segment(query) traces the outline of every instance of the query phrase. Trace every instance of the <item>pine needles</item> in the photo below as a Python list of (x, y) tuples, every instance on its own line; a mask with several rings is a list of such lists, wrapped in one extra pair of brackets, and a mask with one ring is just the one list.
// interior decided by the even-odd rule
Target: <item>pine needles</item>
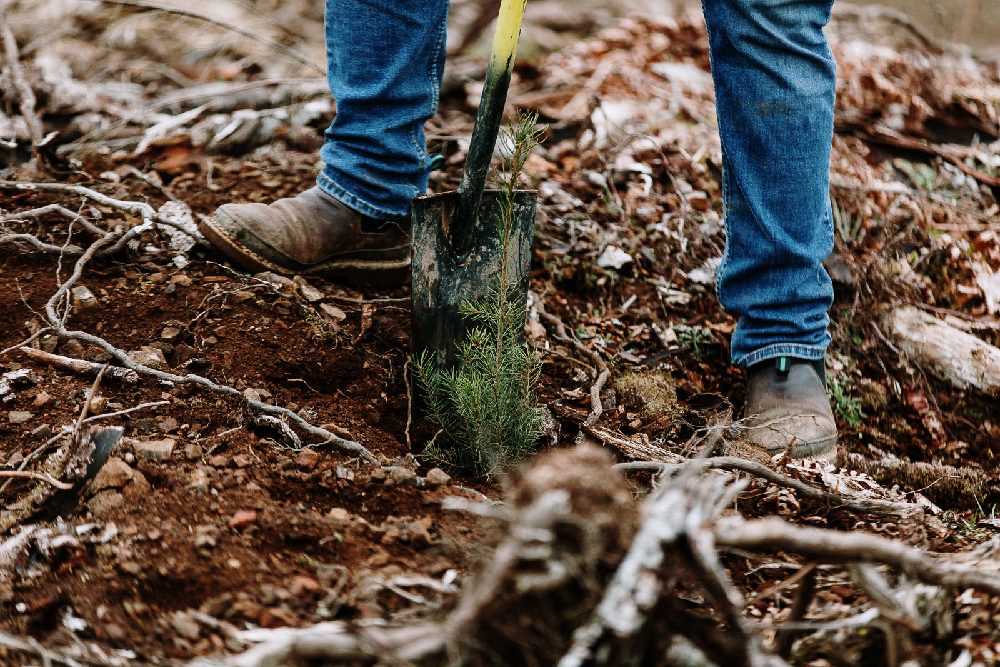
[(437, 465), (477, 476), (491, 477), (533, 452), (539, 429), (535, 392), (541, 366), (537, 354), (521, 341), (526, 305), (511, 277), (510, 239), (514, 223), (513, 206), (521, 171), (532, 147), (539, 143), (542, 130), (536, 129), (537, 114), (519, 112), (515, 123), (502, 136), (502, 171), (499, 175), (503, 253), (495, 284), (482, 300), (463, 302), (460, 312), (471, 324), (458, 353), (458, 365), (454, 369), (438, 370), (433, 352), (425, 351), (416, 359), (414, 376), (425, 399), (428, 420), (443, 432), (444, 441), (433, 440), (424, 450), (423, 457)]

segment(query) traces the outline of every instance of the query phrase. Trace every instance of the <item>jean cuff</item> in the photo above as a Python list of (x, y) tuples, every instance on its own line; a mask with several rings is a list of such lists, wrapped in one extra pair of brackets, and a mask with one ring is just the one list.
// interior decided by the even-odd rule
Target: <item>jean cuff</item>
[(784, 356), (812, 361), (821, 360), (825, 357), (826, 345), (820, 348), (809, 346), (794, 344), (781, 343), (771, 345), (760, 349), (734, 362), (739, 366), (745, 368), (760, 362)]
[(407, 213), (391, 212), (371, 205), (352, 194), (338, 184), (326, 174), (324, 169), (318, 175), (316, 180), (317, 186), (323, 192), (365, 216), (381, 220), (400, 220), (406, 217)]

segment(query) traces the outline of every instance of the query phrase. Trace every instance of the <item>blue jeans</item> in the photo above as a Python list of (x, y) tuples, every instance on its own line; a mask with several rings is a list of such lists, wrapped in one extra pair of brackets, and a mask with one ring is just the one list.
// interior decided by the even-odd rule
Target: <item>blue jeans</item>
[[(835, 67), (822, 27), (828, 22), (833, 0), (702, 0), (709, 34), (723, 157), (723, 188), (727, 244), (716, 282), (720, 302), (740, 318), (731, 342), (732, 359), (743, 366), (779, 356), (821, 359), (829, 342), (827, 311), (832, 302), (832, 284), (821, 263), (833, 246), (828, 177), (833, 126)], [(350, 206), (372, 217), (395, 218), (407, 214), (410, 200), (425, 191), (430, 170), (422, 124), (435, 113), (444, 59), (447, 0), (327, 0), (326, 27), (330, 85), (337, 103), (337, 114), (320, 155), (326, 164), (317, 180), (320, 188)]]

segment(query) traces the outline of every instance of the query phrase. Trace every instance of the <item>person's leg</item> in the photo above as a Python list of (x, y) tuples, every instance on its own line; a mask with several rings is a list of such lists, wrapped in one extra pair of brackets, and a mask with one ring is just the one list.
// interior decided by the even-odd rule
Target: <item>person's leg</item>
[(411, 198), (425, 193), (430, 167), (423, 125), (436, 111), (444, 64), (448, 0), (410, 0), (400, 3), (365, 0), (327, 0), (326, 31), (329, 83), (337, 105), (336, 117), (326, 133), (321, 157), (326, 164), (313, 188), (295, 197), (270, 204), (226, 204), (198, 226), (208, 239), (237, 265), (252, 271), (269, 270), (284, 274), (313, 274), (328, 277), (346, 276), (362, 283), (397, 284), (405, 280), (410, 262), (409, 210)]
[(836, 429), (821, 378), (821, 361), (829, 342), (827, 311), (834, 297), (831, 282), (821, 263), (834, 246), (828, 188), (835, 91), (835, 64), (822, 28), (828, 22), (833, 0), (704, 0), (723, 153), (723, 188), (727, 244), (717, 277), (717, 292), (723, 306), (740, 316), (731, 344), (732, 361), (749, 369), (748, 412), (778, 426), (751, 428), (749, 436), (772, 452), (790, 444), (795, 454), (828, 456), (835, 451)]
[(447, 0), (408, 0), (399, 3), (380, 0), (328, 0), (326, 8), (326, 36), (329, 84), (338, 108), (336, 116), (326, 135), (320, 158), (327, 164), (317, 179), (320, 189), (367, 216), (385, 219), (400, 218), (408, 214), (411, 199), (425, 193), (430, 168), (423, 123), (436, 113), (446, 53)]

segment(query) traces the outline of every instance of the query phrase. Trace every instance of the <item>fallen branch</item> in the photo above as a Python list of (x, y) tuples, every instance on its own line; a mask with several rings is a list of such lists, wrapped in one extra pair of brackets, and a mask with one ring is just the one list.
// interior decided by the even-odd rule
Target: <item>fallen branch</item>
[(156, 401), (158, 402), (143, 403), (130, 408), (125, 409), (114, 412), (95, 415), (87, 418), (83, 420), (84, 425), (98, 420), (116, 417), (135, 412), (141, 410), (170, 404), (170, 401)]
[(44, 168), (45, 164), (39, 150), (39, 146), (44, 142), (45, 134), (40, 120), (35, 110), (36, 100), (30, 85), (26, 81), (20, 65), (18, 48), (15, 36), (4, 13), (0, 11), (0, 36), (3, 42), (7, 65), (18, 93), (20, 110), (28, 127), (34, 152), (38, 161), (39, 168)]
[(793, 489), (803, 498), (823, 503), (832, 508), (839, 507), (862, 514), (883, 514), (908, 515), (922, 511), (921, 505), (901, 503), (875, 499), (860, 499), (847, 497), (815, 488), (801, 481), (783, 475), (759, 463), (736, 457), (712, 457), (704, 459), (693, 459), (681, 464), (641, 461), (616, 464), (616, 468), (625, 471), (676, 472), (685, 469), (699, 469), (703, 471), (714, 469), (745, 472), (778, 485)]
[(841, 564), (852, 563), (880, 563), (897, 568), (909, 577), (929, 584), (958, 589), (972, 588), (994, 595), (1000, 595), (1000, 574), (979, 568), (962, 568), (948, 565), (935, 560), (930, 556), (900, 542), (875, 535), (857, 532), (846, 533), (789, 524), (777, 518), (746, 520), (736, 517), (725, 517), (720, 519), (715, 529), (716, 543), (722, 547), (756, 551), (796, 553), (819, 561)]
[[(22, 343), (19, 349), (26, 355), (36, 361), (68, 371), (95, 378), (106, 365), (74, 358), (58, 355), (29, 347)], [(133, 370), (116, 366), (108, 366), (106, 373), (108, 378), (131, 384), (138, 383), (139, 375)]]
[(64, 490), (72, 489), (73, 485), (62, 482), (45, 473), (39, 473), (31, 471), (0, 471), (0, 477), (19, 478), (28, 478), (42, 481), (56, 488)]

